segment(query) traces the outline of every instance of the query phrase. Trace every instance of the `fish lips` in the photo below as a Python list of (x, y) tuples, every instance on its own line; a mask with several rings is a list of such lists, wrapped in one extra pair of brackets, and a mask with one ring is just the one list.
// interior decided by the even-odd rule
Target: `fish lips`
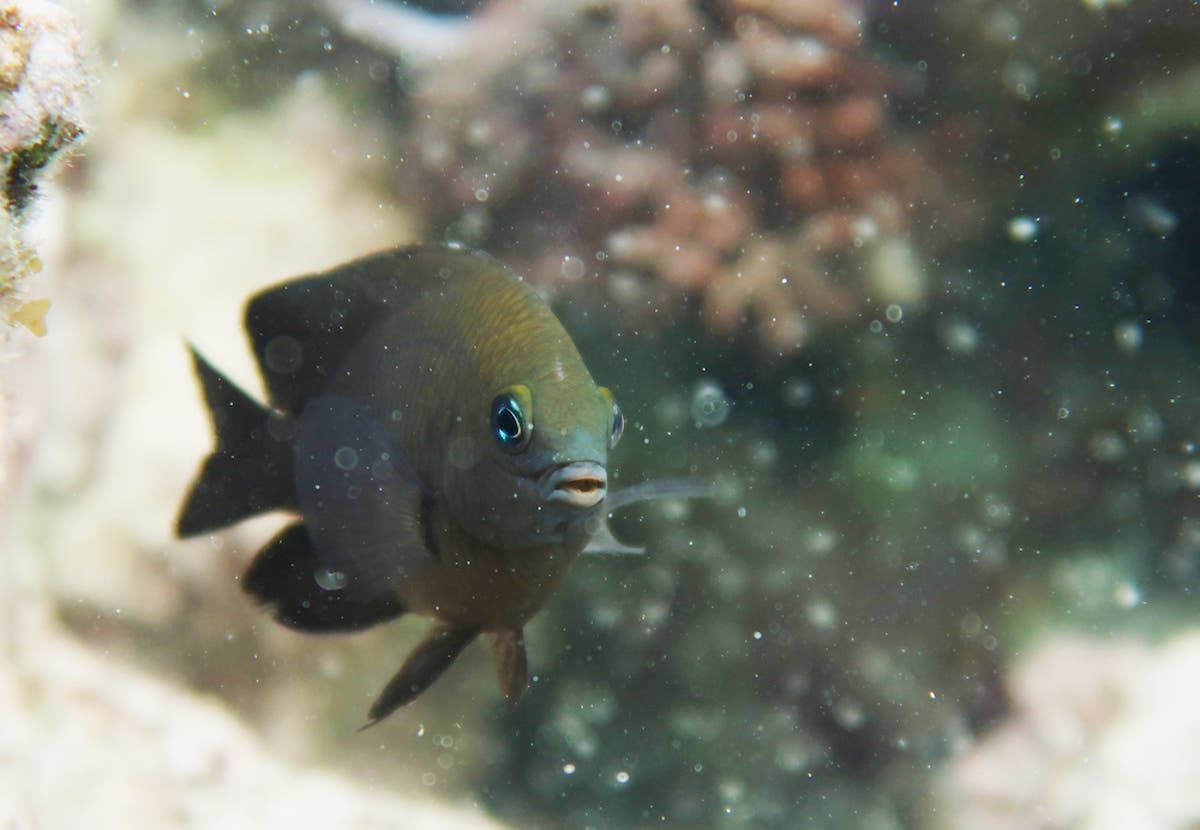
[(586, 509), (594, 507), (604, 500), (607, 494), (607, 474), (604, 465), (591, 461), (575, 461), (559, 465), (547, 471), (538, 480), (539, 493), (545, 502), (580, 509)]

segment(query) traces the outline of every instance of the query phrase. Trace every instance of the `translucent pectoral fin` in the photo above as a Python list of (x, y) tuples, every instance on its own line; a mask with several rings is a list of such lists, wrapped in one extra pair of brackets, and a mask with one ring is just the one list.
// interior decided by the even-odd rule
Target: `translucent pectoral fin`
[(609, 520), (615, 512), (635, 503), (657, 499), (672, 498), (682, 499), (711, 498), (715, 493), (715, 486), (709, 482), (685, 479), (673, 479), (644, 482), (614, 492), (605, 502), (605, 512), (583, 551), (586, 554), (613, 555), (644, 555), (645, 548), (623, 544), (612, 532)]
[(626, 545), (616, 538), (611, 529), (606, 515), (600, 519), (598, 528), (592, 535), (583, 551), (584, 554), (605, 555), (645, 555), (645, 547)]

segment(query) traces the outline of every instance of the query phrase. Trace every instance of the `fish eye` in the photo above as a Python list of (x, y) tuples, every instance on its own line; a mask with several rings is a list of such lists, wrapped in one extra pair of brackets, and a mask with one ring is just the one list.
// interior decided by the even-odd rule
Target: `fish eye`
[(512, 453), (520, 452), (528, 446), (532, 430), (532, 424), (528, 422), (523, 412), (522, 407), (516, 396), (510, 393), (502, 393), (493, 400), (491, 408), (491, 420), (492, 432), (496, 440), (505, 451)]
[(615, 448), (622, 437), (625, 425), (625, 420), (623, 414), (615, 400), (612, 401), (612, 424), (609, 442), (610, 449)]

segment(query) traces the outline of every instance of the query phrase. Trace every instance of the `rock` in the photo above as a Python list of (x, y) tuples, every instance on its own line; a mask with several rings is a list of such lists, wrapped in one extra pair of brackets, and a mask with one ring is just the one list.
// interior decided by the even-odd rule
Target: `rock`
[(1154, 648), (1136, 643), (1056, 635), (1014, 668), (1009, 683), (1015, 709), (1009, 718), (946, 768), (934, 804), (932, 828), (984, 830), (1035, 830), (1068, 827), (1083, 830), (1186, 830), (1200, 824), (1200, 710), (1195, 705), (1194, 690), (1200, 686), (1200, 630), (1190, 630)]
[(136, 671), (78, 642), (29, 603), (5, 606), (15, 627), (0, 658), (0, 826), (60, 828), (122, 827), (127, 830), (207, 827), (236, 828), (286, 827), (292, 829), (341, 827), (397, 829), (451, 827), (467, 830), (500, 830), (503, 826), (470, 807), (453, 807), (395, 793), (375, 782), (359, 782), (271, 755), (262, 742), (218, 703)]

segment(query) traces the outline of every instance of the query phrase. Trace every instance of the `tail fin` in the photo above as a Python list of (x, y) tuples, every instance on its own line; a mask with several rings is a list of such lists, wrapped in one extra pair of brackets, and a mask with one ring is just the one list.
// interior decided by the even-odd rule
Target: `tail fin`
[(294, 502), (290, 444), (280, 434), (278, 417), (262, 406), (218, 372), (189, 344), (195, 370), (201, 384), (215, 433), (216, 447), (203, 463), (177, 519), (176, 535), (185, 538), (226, 526), (253, 515), (277, 508), (292, 506)]

